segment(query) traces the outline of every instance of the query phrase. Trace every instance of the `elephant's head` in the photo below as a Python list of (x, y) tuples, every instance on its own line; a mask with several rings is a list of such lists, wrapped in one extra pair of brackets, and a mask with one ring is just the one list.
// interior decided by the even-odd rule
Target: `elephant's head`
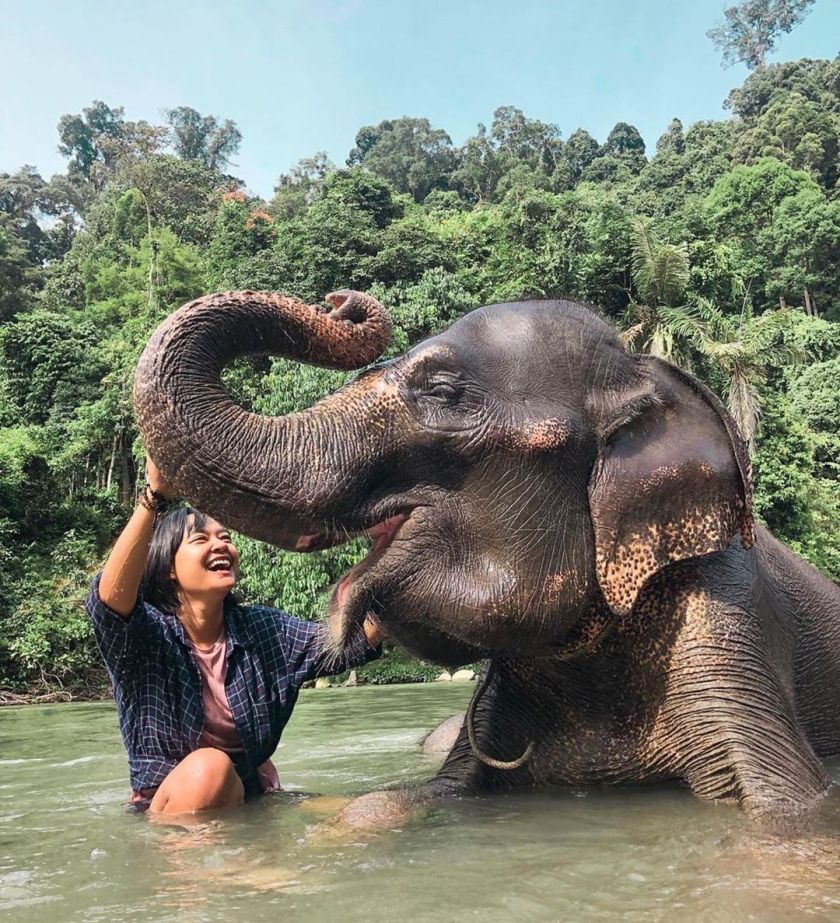
[(377, 358), (391, 335), (387, 314), (374, 299), (356, 292), (331, 295), (332, 313), (265, 292), (214, 295), (187, 305), (170, 317), (153, 336), (138, 366), (134, 397), (148, 450), (168, 478), (199, 507), (237, 529), (289, 549), (314, 551), (366, 532), (373, 544), (367, 557), (339, 582), (332, 596), (330, 620), (338, 641), (373, 610), (396, 637), (424, 657), (450, 663), (497, 652), (520, 654), (546, 651), (595, 608), (628, 613), (647, 579), (671, 562), (724, 549), (738, 529), (749, 536), (751, 490), (746, 454), (732, 422), (716, 398), (695, 380), (659, 359), (628, 354), (609, 325), (578, 304), (560, 301), (492, 305), (476, 310), (399, 358), (367, 368), (334, 394), (299, 414), (274, 419), (247, 413), (233, 402), (220, 382), (221, 368), (237, 354), (267, 352), (335, 368), (361, 368)]

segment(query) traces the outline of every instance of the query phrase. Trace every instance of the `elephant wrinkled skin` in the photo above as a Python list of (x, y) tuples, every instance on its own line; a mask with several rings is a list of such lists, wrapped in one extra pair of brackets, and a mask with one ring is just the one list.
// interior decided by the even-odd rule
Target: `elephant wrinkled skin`
[[(609, 784), (681, 779), (701, 798), (737, 802), (750, 816), (773, 825), (799, 822), (830, 787), (820, 759), (840, 753), (840, 589), (752, 522), (750, 461), (732, 420), (715, 396), (689, 375), (655, 357), (627, 354), (611, 327), (582, 306), (564, 300), (502, 304), (479, 308), (395, 360), (372, 365), (310, 409), (282, 418), (259, 417), (235, 405), (220, 382), (221, 368), (237, 354), (265, 352), (336, 368), (362, 368), (375, 360), (387, 344), (391, 325), (382, 306), (361, 292), (336, 292), (331, 313), (268, 292), (210, 295), (178, 310), (154, 334), (138, 366), (134, 397), (147, 448), (166, 476), (197, 506), (248, 534), (300, 552), (323, 548), (364, 532), (373, 540), (370, 554), (339, 581), (330, 602), (329, 623), (336, 644), (371, 611), (397, 640), (420, 656), (446, 665), (489, 658), (492, 666), (473, 705), (474, 741), (465, 724), (436, 778), (415, 791), (391, 796), (400, 811), (429, 797), (523, 786)], [(362, 799), (381, 808), (389, 795)]]

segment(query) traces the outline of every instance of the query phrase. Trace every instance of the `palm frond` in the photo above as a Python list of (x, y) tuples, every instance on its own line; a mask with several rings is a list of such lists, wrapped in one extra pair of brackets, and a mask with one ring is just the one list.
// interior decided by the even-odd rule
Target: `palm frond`
[(644, 323), (638, 323), (622, 331), (619, 331), (619, 337), (625, 348), (632, 348), (633, 344), (643, 335), (645, 327)]
[(693, 341), (699, 342), (705, 331), (705, 326), (700, 318), (694, 314), (687, 307), (672, 307), (664, 304), (658, 311), (660, 321), (674, 336)]
[(717, 362), (739, 360), (743, 359), (751, 353), (749, 346), (740, 341), (723, 342), (714, 340), (709, 337), (704, 337), (701, 342), (700, 347), (701, 352), (709, 358)]
[(730, 380), (728, 400), (729, 410), (749, 448), (750, 452), (754, 451), (756, 433), (761, 413), (761, 405), (757, 389), (754, 384), (742, 370), (737, 367)]
[(631, 268), (634, 284), (645, 302), (655, 304), (659, 303), (670, 304), (676, 303), (681, 299), (689, 280), (689, 263), (687, 247), (685, 243), (677, 245), (658, 241), (652, 233), (649, 219), (637, 218), (631, 224)]

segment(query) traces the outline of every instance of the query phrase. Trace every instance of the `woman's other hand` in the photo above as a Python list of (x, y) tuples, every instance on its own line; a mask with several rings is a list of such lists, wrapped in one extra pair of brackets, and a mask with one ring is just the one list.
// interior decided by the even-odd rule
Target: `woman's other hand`
[(146, 463), (146, 478), (152, 491), (163, 496), (167, 499), (172, 499), (175, 495), (175, 490), (164, 478), (157, 466), (149, 455), (147, 456)]
[(384, 628), (379, 620), (366, 615), (363, 625), (364, 632), (367, 642), (370, 647), (376, 647), (381, 643), (386, 634)]

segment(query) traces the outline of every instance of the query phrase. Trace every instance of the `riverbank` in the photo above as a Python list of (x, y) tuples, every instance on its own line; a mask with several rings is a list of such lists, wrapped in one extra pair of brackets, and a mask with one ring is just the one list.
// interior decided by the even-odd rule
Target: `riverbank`
[[(442, 667), (419, 660), (392, 648), (387, 648), (380, 659), (357, 669), (329, 678), (329, 686), (369, 686), (432, 683), (452, 675)], [(52, 686), (47, 679), (37, 685), (21, 689), (0, 688), (0, 707), (10, 706), (95, 702), (113, 698), (110, 683), (103, 666), (100, 675), (89, 677), (87, 684), (75, 686)], [(468, 670), (477, 675), (479, 665), (469, 665)], [(314, 681), (306, 686), (315, 686)]]
[(11, 706), (94, 702), (106, 700), (112, 697), (111, 686), (107, 686), (81, 690), (71, 690), (67, 689), (18, 691), (0, 689), (0, 707)]

